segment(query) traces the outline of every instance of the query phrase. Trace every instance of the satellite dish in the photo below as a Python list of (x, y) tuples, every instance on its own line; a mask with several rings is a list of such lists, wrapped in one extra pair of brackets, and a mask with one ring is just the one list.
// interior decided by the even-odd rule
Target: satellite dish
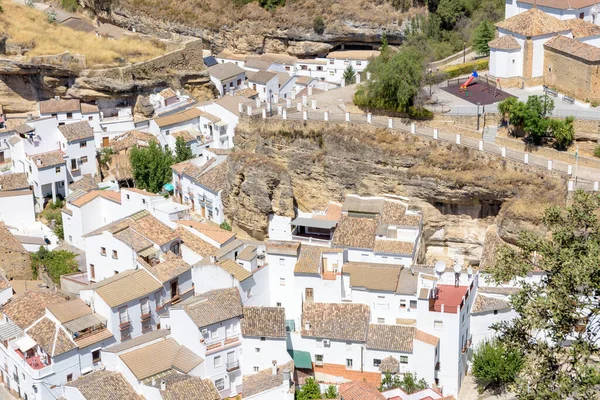
[(439, 274), (443, 274), (441, 273), (445, 272), (446, 267), (446, 263), (444, 261), (440, 260), (435, 263), (435, 271)]
[(454, 272), (456, 273), (460, 273), (462, 269), (462, 266), (459, 264), (457, 262), (454, 266)]

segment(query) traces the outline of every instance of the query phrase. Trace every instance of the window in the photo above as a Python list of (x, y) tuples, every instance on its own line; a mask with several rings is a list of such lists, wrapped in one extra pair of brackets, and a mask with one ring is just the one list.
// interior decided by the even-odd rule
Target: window
[(120, 274), (119, 273), (119, 271), (115, 270), (114, 271), (114, 275)]
[(323, 360), (323, 355), (319, 354), (315, 354), (315, 363), (320, 363), (322, 366)]
[(330, 70), (329, 73), (330, 76), (334, 76), (335, 72), (334, 74), (334, 71)]
[(254, 366), (253, 368), (254, 372), (259, 372), (259, 367), (258, 366)]
[(434, 329), (437, 330), (442, 330), (443, 328), (443, 321), (434, 321)]
[(329, 64), (332, 65), (334, 65), (334, 61), (335, 62), (332, 58), (330, 61), (329, 59)]
[(143, 315), (150, 314), (150, 311), (149, 298), (147, 297), (140, 300), (140, 302), (141, 314)]
[(88, 121), (93, 121), (93, 116), (88, 116)]
[(31, 173), (32, 172), (32, 168), (30, 164), (29, 166), (29, 172)]
[(100, 349), (93, 351), (92, 354), (93, 363), (97, 363), (101, 361), (100, 350)]
[(238, 86), (241, 85), (241, 79), (239, 79), (238, 78), (237, 83)]
[(221, 366), (222, 365), (221, 356), (215, 356), (214, 359), (214, 367), (216, 368)]
[(130, 200), (130, 195), (128, 194), (126, 194), (126, 199), (129, 200)]
[(88, 162), (88, 157), (86, 156), (82, 156), (80, 159), (80, 164), (83, 164)]
[(102, 256), (106, 256), (106, 249), (105, 247), (101, 247), (101, 254)]
[(71, 373), (72, 374), (68, 374), (67, 377), (67, 382), (71, 382), (73, 379), (73, 374)]
[(56, 167), (55, 169), (56, 173), (60, 173), (61, 171), (61, 167)]
[(211, 339), (217, 339), (219, 337), (218, 330), (219, 329), (216, 329), (211, 331)]
[(318, 348), (322, 348), (323, 346), (323, 340), (321, 339), (317, 339), (316, 342), (316, 347)]
[(260, 341), (266, 341), (266, 337), (260, 337)]
[(169, 135), (170, 134), (170, 130), (165, 130), (165, 135)]
[(323, 71), (323, 67), (321, 66), (317, 66), (316, 69), (318, 71)]
[(379, 367), (381, 364), (381, 359), (373, 359), (373, 366), (375, 367)]
[(127, 310), (127, 307), (122, 307), (118, 309), (119, 314), (119, 318), (120, 324), (123, 324), (129, 322)]
[(260, 353), (261, 348), (260, 350), (260, 348), (255, 348), (255, 353), (258, 353), (256, 354)]
[(356, 65), (359, 66), (361, 66), (362, 65), (362, 61), (356, 61)]
[(584, 12), (581, 12), (579, 15), (580, 20), (581, 19), (584, 19)]
[(412, 309), (416, 309), (417, 307), (417, 301), (415, 300), (410, 300), (410, 308)]
[(385, 318), (377, 318), (377, 323), (380, 324), (385, 324)]
[(113, 250), (112, 253), (112, 258), (114, 259), (118, 259), (118, 252), (115, 250)]
[(284, 67), (286, 71), (289, 71), (290, 69), (290, 67), (288, 66), (286, 66)]
[(217, 380), (214, 382), (217, 390), (220, 391), (224, 390), (224, 378), (222, 378)]
[(163, 306), (162, 294), (162, 290), (160, 290), (156, 292), (155, 295), (156, 308), (158, 309)]
[[(58, 126), (63, 126), (66, 124), (64, 122), (60, 122), (59, 121)], [(63, 146), (64, 148), (64, 145)]]
[(87, 141), (84, 141), (79, 143), (81, 149), (82, 148), (86, 148), (87, 146)]
[(408, 356), (400, 356), (400, 363), (403, 364), (408, 364)]
[(141, 321), (142, 323), (142, 331), (143, 333), (147, 332), (151, 330), (151, 319), (149, 318), (146, 319)]
[(72, 113), (66, 113), (67, 120), (68, 119), (72, 119), (73, 116)]
[(94, 264), (90, 264), (90, 275), (91, 279), (95, 279), (95, 268)]
[(72, 242), (72, 237), (70, 234), (68, 237), (68, 241), (71, 242)]
[(77, 168), (77, 160), (75, 159), (71, 159), (71, 168), (72, 170), (76, 170)]
[(406, 300), (400, 300), (400, 309), (406, 309)]
[(280, 278), (280, 286), (285, 286), (285, 278)]
[(346, 368), (348, 369), (352, 369), (353, 365), (353, 360), (351, 359), (346, 359)]
[(308, 69), (307, 65), (300, 65), (300, 69), (302, 70), (306, 70)]
[(306, 288), (305, 291), (305, 301), (309, 302), (313, 302), (314, 300), (314, 292), (313, 288)]
[(146, 200), (144, 199), (142, 199), (142, 203), (145, 204), (146, 204)]
[(277, 302), (276, 305), (277, 307), (281, 307), (282, 305), (282, 303), (281, 302)]
[(284, 266), (285, 264), (285, 259), (283, 258), (279, 258), (279, 266)]
[(496, 315), (498, 314), (498, 310), (494, 310), (493, 314)]

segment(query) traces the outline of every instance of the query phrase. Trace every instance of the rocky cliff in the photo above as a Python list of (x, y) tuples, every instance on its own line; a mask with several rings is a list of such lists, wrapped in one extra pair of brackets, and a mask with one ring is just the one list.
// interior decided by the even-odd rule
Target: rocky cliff
[[(296, 204), (304, 211), (322, 207), (330, 200), (342, 200), (347, 193), (370, 195), (387, 193), (408, 196), (412, 205), (424, 213), (425, 260), (451, 256), (459, 251), (469, 259), (479, 260), (488, 227), (497, 223), (499, 233), (504, 240), (513, 241), (522, 226), (534, 227), (546, 205), (565, 203), (565, 184), (561, 178), (489, 155), (455, 145), (426, 140), (407, 134), (392, 133), (385, 129), (342, 124), (308, 123), (286, 121), (265, 123), (260, 120), (243, 118), (236, 130), (235, 144), (244, 151), (254, 153), (270, 160), (267, 169), (273, 166), (281, 179), (281, 170), (289, 175)], [(245, 221), (238, 215), (236, 221), (242, 225), (253, 225), (253, 220)], [(236, 201), (230, 201), (226, 207), (240, 208)]]

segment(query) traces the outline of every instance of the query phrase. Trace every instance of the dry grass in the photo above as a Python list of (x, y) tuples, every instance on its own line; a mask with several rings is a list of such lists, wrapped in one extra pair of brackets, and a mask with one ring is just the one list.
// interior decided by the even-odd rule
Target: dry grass
[(120, 40), (111, 40), (97, 36), (93, 33), (86, 33), (73, 30), (55, 23), (48, 23), (46, 13), (8, 1), (3, 3), (4, 13), (0, 14), (0, 32), (5, 32), (10, 36), (8, 43), (18, 44), (32, 49), (27, 53), (27, 57), (58, 54), (67, 51), (73, 54), (85, 55), (88, 66), (117, 63), (119, 59), (134, 63), (150, 59), (165, 53), (166, 47), (155, 41), (147, 41), (136, 38), (124, 38)]

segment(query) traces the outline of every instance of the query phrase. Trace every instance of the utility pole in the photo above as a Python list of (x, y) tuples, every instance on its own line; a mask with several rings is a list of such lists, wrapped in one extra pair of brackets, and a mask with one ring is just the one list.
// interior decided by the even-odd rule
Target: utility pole
[(467, 62), (466, 61), (466, 42), (463, 42), (463, 63)]
[(578, 162), (578, 145), (576, 145), (576, 151), (575, 156), (576, 160), (575, 169), (575, 184), (577, 184), (577, 180)]
[(480, 102), (477, 102), (477, 131), (479, 131), (480, 127)]

